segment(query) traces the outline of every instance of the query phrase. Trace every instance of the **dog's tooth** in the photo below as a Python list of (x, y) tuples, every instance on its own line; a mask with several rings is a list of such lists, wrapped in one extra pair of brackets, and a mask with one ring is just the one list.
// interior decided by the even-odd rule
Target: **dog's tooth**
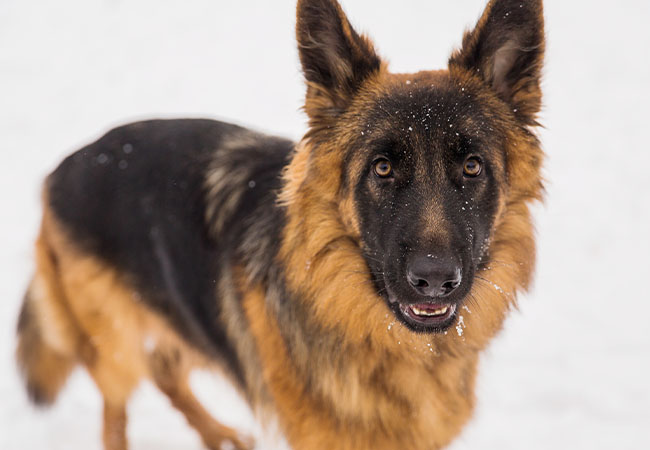
[(448, 306), (443, 307), (432, 311), (420, 309), (414, 306), (410, 306), (413, 313), (419, 316), (423, 316), (430, 317), (435, 316), (444, 315), (448, 312), (449, 308)]

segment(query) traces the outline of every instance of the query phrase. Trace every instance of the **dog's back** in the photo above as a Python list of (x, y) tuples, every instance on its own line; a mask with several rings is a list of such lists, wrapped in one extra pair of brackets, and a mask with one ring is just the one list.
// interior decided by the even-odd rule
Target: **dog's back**
[[(189, 366), (207, 363), (204, 356), (217, 362), (242, 389), (244, 375), (235, 349), (223, 318), (223, 305), (217, 282), (229, 268), (229, 261), (240, 254), (239, 246), (248, 229), (272, 220), (281, 171), (293, 146), (292, 142), (262, 135), (231, 124), (208, 120), (158, 120), (131, 124), (112, 130), (96, 142), (69, 156), (48, 178), (43, 192), (44, 217), (37, 245), (37, 271), (25, 297), (18, 328), (19, 333), (18, 358), (31, 398), (38, 404), (51, 404), (71, 369), (79, 362), (87, 366), (103, 393), (107, 403), (120, 410), (134, 386), (145, 376), (170, 385), (166, 371), (188, 372)], [(259, 239), (278, 240), (268, 235)]]

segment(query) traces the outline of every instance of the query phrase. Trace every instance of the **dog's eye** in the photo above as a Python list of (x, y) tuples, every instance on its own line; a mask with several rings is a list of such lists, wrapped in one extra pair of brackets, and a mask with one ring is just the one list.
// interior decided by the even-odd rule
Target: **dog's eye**
[(380, 158), (373, 163), (373, 168), (375, 175), (381, 178), (389, 178), (393, 176), (393, 171), (392, 164), (388, 160), (384, 158)]
[(477, 177), (481, 174), (482, 170), (482, 163), (480, 159), (476, 157), (469, 157), (465, 162), (463, 168), (464, 175), (467, 177)]

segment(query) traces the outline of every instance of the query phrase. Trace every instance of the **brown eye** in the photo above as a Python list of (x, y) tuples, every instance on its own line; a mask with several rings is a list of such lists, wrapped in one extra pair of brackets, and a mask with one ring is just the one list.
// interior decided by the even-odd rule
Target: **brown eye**
[(476, 157), (470, 157), (465, 161), (463, 169), (465, 176), (470, 177), (476, 177), (480, 175), (482, 171), (482, 164), (480, 160)]
[(392, 176), (393, 172), (392, 166), (390, 162), (386, 159), (382, 158), (374, 162), (374, 171), (377, 176), (381, 178), (388, 178)]

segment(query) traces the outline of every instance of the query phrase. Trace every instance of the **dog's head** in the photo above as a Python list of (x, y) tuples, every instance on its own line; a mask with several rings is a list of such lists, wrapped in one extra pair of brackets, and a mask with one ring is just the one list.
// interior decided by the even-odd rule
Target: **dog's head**
[[(299, 190), (312, 201), (335, 209), (342, 229), (335, 233), (324, 208), (314, 213), (331, 231), (312, 237), (314, 251), (329, 252), (343, 236), (360, 247), (374, 290), (408, 329), (419, 332), (441, 332), (457, 321), (462, 307), (482, 302), (477, 283), (494, 290), (514, 290), (527, 285), (534, 249), (526, 202), (541, 195), (540, 166), (542, 153), (532, 132), (541, 103), (540, 76), (544, 47), (542, 0), (491, 0), (475, 28), (464, 36), (462, 48), (451, 55), (448, 70), (410, 74), (391, 74), (369, 40), (355, 32), (336, 0), (300, 0), (298, 5), (297, 30), (300, 57), (308, 87), (305, 107), (311, 125), (294, 162), (293, 194)], [(498, 264), (511, 271), (511, 281), (501, 287), (488, 272)]]

